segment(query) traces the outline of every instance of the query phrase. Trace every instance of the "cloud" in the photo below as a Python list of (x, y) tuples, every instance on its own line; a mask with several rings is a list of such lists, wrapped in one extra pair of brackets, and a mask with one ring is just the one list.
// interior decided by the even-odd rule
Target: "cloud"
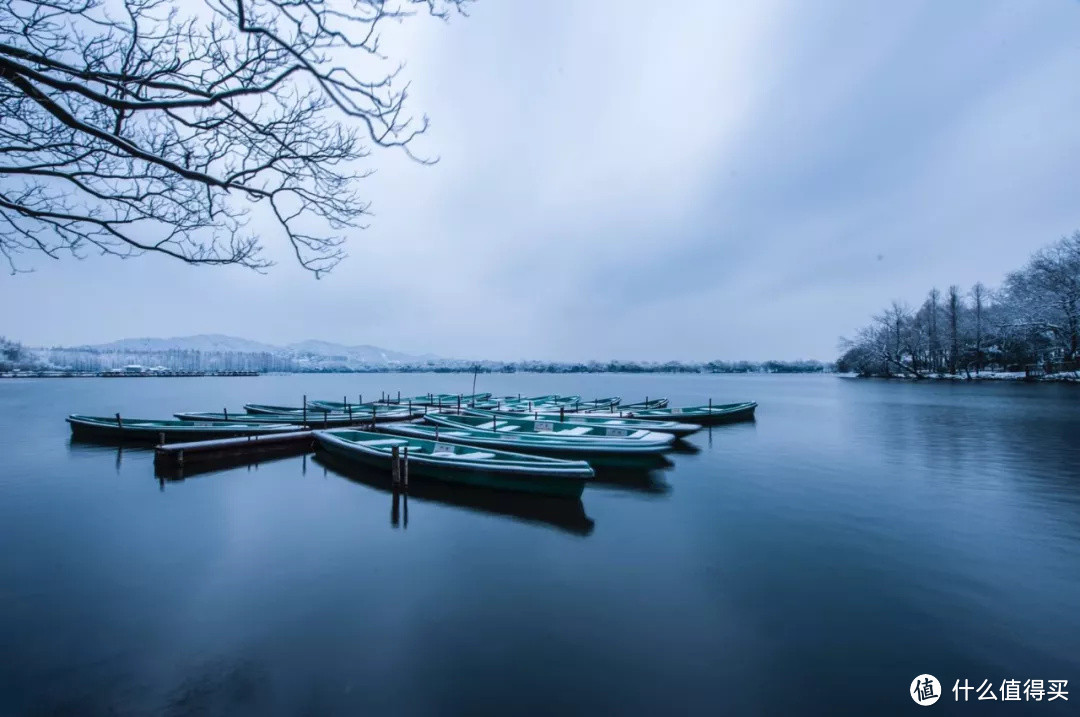
[[(48, 264), (36, 275), (0, 280), (0, 302), (22, 298), (33, 309), (13, 315), (4, 331), (34, 342), (96, 341), (128, 335), (222, 332), (278, 343), (310, 337), (458, 356), (504, 358), (701, 358), (832, 357), (838, 334), (849, 333), (892, 297), (916, 301), (934, 284), (996, 282), (1035, 248), (1080, 225), (1068, 160), (1080, 148), (1077, 32), (1080, 10), (1067, 2), (1020, 6), (1010, 2), (821, 3), (580, 3), (561, 0), (549, 3), (476, 3), (468, 19), (411, 21), (387, 30), (383, 47), (405, 58), (414, 108), (432, 115), (432, 128), (417, 149), (440, 156), (439, 165), (425, 168), (387, 151), (371, 158), (378, 171), (364, 186), (374, 203), (371, 228), (350, 238), (348, 261), (319, 283), (290, 264), (284, 247), (272, 248), (282, 263), (267, 277), (233, 270), (196, 270), (155, 259)], [(148, 314), (66, 312), (80, 292), (91, 291), (107, 306), (138, 295)]]

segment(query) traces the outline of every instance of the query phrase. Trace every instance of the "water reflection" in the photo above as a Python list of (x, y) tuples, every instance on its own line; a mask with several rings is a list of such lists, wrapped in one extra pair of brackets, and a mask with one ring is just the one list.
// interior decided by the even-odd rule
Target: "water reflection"
[(672, 487), (663, 476), (665, 469), (624, 467), (594, 466), (595, 477), (587, 487), (591, 486), (644, 493), (657, 496), (670, 494)]
[(404, 517), (403, 525), (407, 526), (408, 497), (430, 501), (527, 522), (545, 525), (578, 535), (587, 536), (594, 530), (594, 521), (586, 515), (582, 501), (557, 497), (500, 491), (470, 486), (442, 484), (436, 481), (419, 480), (410, 482), (407, 495), (401, 495), (403, 512), (399, 515), (398, 496), (394, 491), (389, 474), (343, 460), (322, 452), (317, 452), (312, 460), (327, 471), (353, 482), (394, 494), (391, 510), (391, 524), (397, 526), (399, 517)]
[[(260, 465), (293, 459), (296, 455), (267, 456), (256, 460), (246, 456), (237, 456), (187, 465), (180, 467), (156, 464), (154, 468), (154, 475), (163, 483), (167, 481), (173, 482), (192, 477), (224, 472), (243, 467), (249, 472), (253, 469), (257, 470)], [(306, 475), (306, 454), (302, 469), (302, 474)]]

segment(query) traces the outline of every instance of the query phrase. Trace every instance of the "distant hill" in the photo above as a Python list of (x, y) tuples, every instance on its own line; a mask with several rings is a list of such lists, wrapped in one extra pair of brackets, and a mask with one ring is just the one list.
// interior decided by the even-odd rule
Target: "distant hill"
[(130, 338), (106, 343), (72, 348), (103, 352), (163, 352), (179, 350), (184, 351), (254, 353), (268, 353), (277, 355), (318, 359), (335, 359), (347, 364), (384, 365), (403, 363), (418, 363), (441, 360), (433, 354), (415, 355), (370, 345), (359, 345), (353, 346), (312, 339), (279, 346), (221, 334), (202, 334), (193, 336), (164, 338)]

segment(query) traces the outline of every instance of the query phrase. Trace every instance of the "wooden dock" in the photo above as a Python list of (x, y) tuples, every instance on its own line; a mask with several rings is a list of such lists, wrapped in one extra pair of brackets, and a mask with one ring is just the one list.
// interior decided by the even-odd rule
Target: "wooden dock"
[(262, 458), (304, 454), (313, 450), (314, 438), (311, 430), (300, 430), (293, 432), (161, 445), (155, 447), (155, 468), (169, 472), (178, 471), (182, 472), (185, 467), (209, 464), (240, 458), (255, 460)]

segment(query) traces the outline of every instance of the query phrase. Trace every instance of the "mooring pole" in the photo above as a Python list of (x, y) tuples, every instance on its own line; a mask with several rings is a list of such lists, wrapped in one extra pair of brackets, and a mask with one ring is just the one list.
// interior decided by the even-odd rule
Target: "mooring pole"
[(120, 413), (116, 413), (115, 415), (118, 428), (122, 428), (122, 422), (121, 418)]
[(223, 409), (224, 413), (224, 417), (227, 422), (228, 420), (228, 412), (227, 407)]
[(399, 460), (399, 445), (394, 445), (391, 452), (392, 458), (392, 481), (395, 486), (399, 486), (401, 478), (400, 473), (401, 466)]
[(565, 410), (564, 406), (560, 405), (560, 422), (563, 422), (565, 419)]
[(373, 432), (376, 428), (376, 422), (377, 404), (372, 405), (372, 420), (371, 425)]
[(496, 433), (496, 418), (497, 417), (493, 416), (492, 423), (492, 431)]
[(402, 484), (405, 486), (405, 490), (409, 490), (409, 446), (405, 445), (405, 457), (402, 461), (401, 480)]
[(328, 427), (328, 412), (325, 408), (323, 411), (324, 423), (324, 429)]
[(306, 426), (307, 424), (307, 408), (306, 393), (303, 397), (302, 409), (303, 411), (303, 421)]
[(711, 414), (712, 408), (712, 400), (710, 397), (709, 402), (709, 404), (708, 413)]

